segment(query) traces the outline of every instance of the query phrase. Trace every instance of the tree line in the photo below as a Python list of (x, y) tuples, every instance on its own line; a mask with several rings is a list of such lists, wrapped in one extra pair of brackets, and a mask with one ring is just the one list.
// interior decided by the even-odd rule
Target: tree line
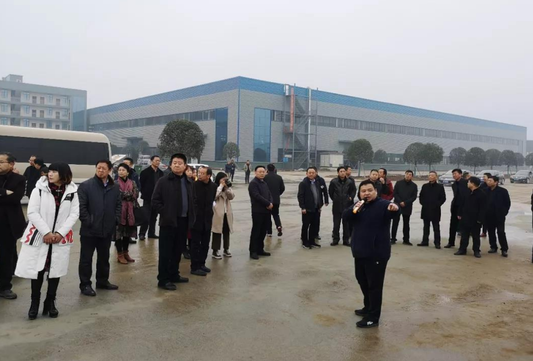
[[(460, 147), (451, 150), (449, 156), (449, 163), (458, 166), (464, 165), (473, 167), (475, 172), (478, 167), (485, 166), (490, 166), (491, 170), (494, 166), (499, 166), (506, 165), (508, 174), (510, 167), (514, 166), (517, 168), (524, 165), (533, 166), (533, 153), (529, 154), (525, 157), (520, 153), (509, 150), (500, 151), (496, 149), (492, 149), (484, 150), (478, 147), (474, 147), (468, 150)], [(416, 167), (421, 164), (426, 164), (431, 170), (431, 166), (442, 162), (444, 155), (444, 149), (435, 143), (425, 143), (417, 142), (409, 145), (405, 150), (403, 156), (404, 162), (412, 164)], [(369, 141), (365, 139), (360, 139), (352, 142), (346, 150), (346, 155), (349, 161), (354, 164), (365, 163), (386, 163), (388, 159), (388, 153), (380, 148), (375, 153)]]

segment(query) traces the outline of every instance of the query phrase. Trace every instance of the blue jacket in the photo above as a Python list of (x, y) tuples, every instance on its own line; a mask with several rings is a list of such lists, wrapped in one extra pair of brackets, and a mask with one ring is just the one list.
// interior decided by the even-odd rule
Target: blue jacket
[(391, 202), (377, 197), (373, 202), (367, 203), (362, 208), (357, 214), (353, 214), (351, 206), (344, 211), (343, 216), (345, 222), (349, 222), (353, 228), (351, 245), (353, 257), (357, 259), (388, 260), (391, 254), (390, 235), (390, 222), (396, 213), (388, 210), (389, 203)]

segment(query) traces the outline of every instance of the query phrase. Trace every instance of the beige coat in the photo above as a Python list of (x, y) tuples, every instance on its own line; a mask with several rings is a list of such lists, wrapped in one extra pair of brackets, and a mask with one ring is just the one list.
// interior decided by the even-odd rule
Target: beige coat
[(214, 206), (213, 209), (214, 212), (212, 226), (212, 232), (215, 233), (222, 234), (223, 229), (224, 215), (226, 208), (227, 217), (230, 233), (233, 233), (233, 214), (231, 204), (231, 200), (233, 200), (235, 196), (231, 188), (226, 188), (224, 189), (220, 186), (219, 186), (216, 193)]

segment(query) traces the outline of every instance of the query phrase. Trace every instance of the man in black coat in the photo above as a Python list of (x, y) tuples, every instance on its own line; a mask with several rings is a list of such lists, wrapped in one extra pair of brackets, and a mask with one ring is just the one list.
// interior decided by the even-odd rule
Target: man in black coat
[(264, 166), (259, 165), (255, 167), (255, 177), (249, 184), (248, 189), (251, 203), (252, 219), (252, 226), (249, 249), (251, 259), (258, 260), (260, 256), (270, 256), (270, 253), (264, 251), (264, 241), (270, 221), (271, 213), (273, 206), (273, 199), (267, 183), (264, 181), (266, 170)]
[(314, 167), (309, 167), (306, 172), (307, 176), (299, 185), (297, 197), (302, 216), (302, 228), (301, 233), (302, 247), (306, 249), (319, 248), (321, 247), (316, 241), (318, 233), (319, 221), (319, 216), (324, 203), (324, 199), (322, 195), (321, 186), (317, 178), (317, 174)]
[(353, 230), (351, 247), (353, 256), (355, 260), (355, 275), (364, 296), (364, 308), (355, 310), (356, 315), (364, 317), (356, 325), (361, 328), (378, 327), (381, 313), (383, 286), (387, 264), (391, 254), (390, 233), (390, 221), (399, 210), (400, 206), (378, 197), (374, 182), (367, 180), (360, 183), (359, 190), (360, 200), (353, 209), (358, 209), (356, 213), (349, 208), (344, 211), (344, 220), (351, 223)]
[(385, 189), (384, 184), (380, 181), (379, 170), (375, 169), (372, 169), (369, 175), (369, 179), (373, 182), (375, 186), (379, 197), (381, 198), (383, 190)]
[(152, 209), (151, 199), (156, 185), (159, 179), (163, 177), (164, 173), (159, 168), (161, 161), (160, 157), (156, 155), (151, 157), (151, 166), (140, 172), (141, 193), (141, 197), (143, 200), (143, 208), (148, 214), (148, 222), (140, 226), (139, 239), (144, 241), (148, 230), (148, 238), (152, 238), (157, 239), (158, 237), (155, 232), (156, 226), (157, 212)]
[[(316, 174), (316, 179), (318, 183), (320, 188), (321, 196), (323, 199), (324, 206), (329, 206), (329, 199), (328, 190), (325, 179), (321, 177), (318, 173), (318, 168), (313, 166), (312, 168), (315, 170)], [(319, 212), (318, 217), (317, 231), (317, 235), (316, 236), (317, 240), (321, 240), (320, 233), (321, 216), (321, 212)]]
[(486, 194), (479, 188), (481, 182), (479, 178), (475, 177), (470, 177), (467, 184), (470, 192), (463, 206), (459, 211), (459, 216), (461, 220), (461, 242), (459, 250), (454, 255), (466, 255), (470, 236), (473, 238), (473, 246), (474, 256), (477, 258), (481, 258), (480, 247), (480, 229), (485, 218), (487, 202)]
[(454, 183), (452, 184), (453, 198), (451, 204), (451, 213), (449, 234), (449, 238), (448, 243), (444, 248), (451, 248), (455, 246), (455, 242), (457, 233), (460, 232), (460, 220), (459, 215), (461, 208), (462, 208), (467, 197), (470, 192), (467, 186), (467, 181), (463, 177), (463, 173), (461, 169), (455, 169), (451, 172), (454, 179)]
[(429, 246), (429, 239), (430, 225), (433, 224), (434, 239), (435, 249), (441, 249), (440, 221), (441, 217), (441, 207), (446, 201), (445, 187), (437, 182), (438, 174), (434, 171), (429, 172), (429, 182), (423, 185), (419, 197), (419, 201), (422, 206), (421, 217), (424, 224), (422, 242), (417, 245), (420, 246)]
[[(277, 174), (275, 166), (272, 164), (268, 164), (267, 167), (268, 173), (265, 177), (264, 180), (267, 184), (271, 193), (273, 200), (272, 219), (273, 217), (278, 233), (278, 237), (282, 237), (282, 226), (279, 214), (280, 202), (280, 196), (284, 193), (285, 189), (283, 178)], [(272, 237), (272, 221), (271, 218), (267, 232), (267, 236)]]
[(29, 198), (31, 194), (31, 193), (35, 187), (37, 181), (39, 180), (41, 172), (35, 167), (35, 163), (34, 162), (37, 157), (35, 155), (31, 155), (29, 159), (29, 162), (30, 166), (28, 166), (24, 172), (24, 176), (26, 179), (26, 188), (25, 195)]
[(11, 282), (13, 273), (16, 250), (16, 240), (21, 237), (26, 226), (26, 223), (20, 202), (24, 195), (26, 181), (24, 176), (17, 174), (13, 172), (16, 160), (14, 156), (6, 152), (0, 152), (0, 297), (7, 299), (16, 299), (17, 295), (11, 290), (12, 286)]
[[(397, 182), (394, 188), (394, 201), (400, 208), (403, 221), (403, 244), (411, 246), (410, 237), (410, 218), (412, 211), (413, 203), (415, 202), (418, 195), (418, 186), (412, 181), (413, 173), (410, 169), (405, 172), (404, 179)], [(396, 237), (400, 219), (400, 211), (393, 220), (391, 244), (395, 244), (397, 241)]]
[(175, 283), (188, 283), (188, 278), (180, 277), (179, 265), (181, 260), (181, 256), (186, 244), (188, 229), (192, 228), (195, 222), (192, 181), (186, 175), (187, 157), (179, 152), (171, 156), (170, 166), (171, 172), (159, 179), (153, 192), (152, 199), (152, 209), (160, 215), (159, 255), (158, 270), (158, 287), (170, 291), (176, 290)]
[[(338, 177), (331, 180), (329, 188), (329, 195), (333, 203), (332, 209), (333, 217), (333, 222), (332, 241), (331, 246), (337, 246), (340, 240), (340, 226), (344, 210), (352, 205), (353, 205), (356, 192), (356, 187), (354, 182), (346, 176), (346, 169), (342, 166), (337, 168)], [(350, 246), (350, 232), (349, 225), (347, 222), (343, 222), (343, 245)]]
[(97, 296), (91, 285), (93, 255), (96, 249), (97, 254), (96, 277), (96, 289), (117, 290), (118, 286), (109, 283), (109, 272), (110, 268), (109, 261), (111, 241), (112, 237), (116, 231), (116, 226), (120, 220), (122, 205), (119, 186), (115, 184), (110, 174), (112, 167), (111, 161), (103, 160), (96, 163), (96, 173), (94, 177), (82, 183), (78, 189), (78, 194), (80, 206), (80, 219), (81, 223), (80, 234), (81, 248), (79, 266), (80, 290), (85, 296)]
[(511, 201), (508, 190), (499, 186), (499, 177), (495, 176), (489, 176), (486, 182), (488, 187), (486, 192), (487, 196), (487, 209), (484, 223), (487, 227), (489, 237), (490, 249), (488, 253), (497, 253), (498, 249), (496, 238), (496, 232), (497, 230), (498, 240), (500, 244), (502, 256), (507, 258), (508, 252), (508, 244), (505, 231), (505, 220), (511, 206)]
[(212, 175), (212, 169), (205, 167), (200, 167), (198, 171), (198, 181), (194, 182), (193, 187), (193, 198), (195, 221), (191, 230), (192, 236), (190, 248), (191, 260), (191, 274), (199, 276), (205, 276), (212, 271), (205, 264), (209, 249), (213, 216), (213, 204), (216, 195), (217, 187), (211, 179)]

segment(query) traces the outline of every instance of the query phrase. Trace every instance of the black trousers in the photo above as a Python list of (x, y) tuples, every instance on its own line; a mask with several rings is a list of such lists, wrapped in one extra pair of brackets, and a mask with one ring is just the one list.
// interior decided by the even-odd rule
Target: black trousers
[(436, 245), (440, 245), (441, 243), (440, 225), (440, 221), (436, 220), (428, 220), (424, 219), (423, 221), (424, 225), (423, 232), (423, 236), (422, 243), (427, 244), (429, 243), (429, 238), (430, 228), (431, 224), (433, 226), (434, 240), (434, 244)]
[(398, 213), (393, 219), (391, 236), (392, 240), (396, 240), (398, 227), (399, 227), (400, 215), (403, 219), (403, 241), (405, 242), (409, 242), (410, 240), (410, 218), (411, 214)]
[(370, 313), (365, 318), (365, 319), (376, 322), (380, 319), (382, 303), (383, 287), (387, 264), (387, 260), (355, 259), (355, 275), (364, 297), (364, 309)]
[(111, 241), (111, 237), (103, 238), (105, 237), (95, 237), (81, 236), (80, 240), (81, 246), (79, 268), (80, 288), (91, 284), (93, 255), (96, 249), (97, 254), (96, 273), (96, 284), (106, 284), (109, 279), (110, 266), (109, 261)]
[(245, 184), (249, 184), (250, 178), (250, 172), (245, 172)]
[(460, 250), (466, 251), (469, 244), (469, 239), (471, 235), (473, 242), (473, 252), (480, 252), (480, 233), (481, 225), (477, 223), (471, 224), (465, 224), (463, 223), (461, 228), (461, 237)]
[(224, 251), (228, 251), (230, 246), (230, 232), (229, 225), (226, 213), (224, 216), (222, 234), (218, 233), (213, 233), (212, 236), (212, 248), (215, 252), (216, 251), (220, 250), (221, 244), (221, 240), (223, 237), (223, 241)]
[[(31, 279), (31, 297), (32, 301), (38, 301), (40, 300), (42, 284), (43, 284), (45, 271), (44, 270), (38, 273), (38, 279)], [(55, 300), (60, 278), (48, 278), (48, 285), (47, 294), (46, 298), (48, 299)]]
[(280, 205), (278, 204), (273, 204), (273, 208), (271, 212), (272, 212), (272, 216), (269, 220), (268, 234), (272, 234), (273, 229), (272, 224), (272, 218), (274, 219), (274, 222), (276, 226), (276, 230), (278, 227), (282, 227), (281, 220), (279, 215), (279, 211)]
[(234, 179), (234, 174), (236, 173), (232, 172), (231, 173), (231, 179), (232, 183)]
[(147, 231), (148, 231), (148, 235), (151, 236), (156, 234), (156, 223), (157, 217), (158, 215), (156, 211), (152, 209), (151, 202), (151, 200), (145, 200), (143, 204), (143, 207), (148, 214), (148, 222), (140, 226), (139, 236), (145, 236)]
[[(491, 249), (498, 249), (497, 241), (498, 240), (500, 244), (501, 251), (508, 251), (508, 242), (506, 237), (505, 228), (505, 217), (503, 220), (489, 219), (486, 221), (488, 232), (490, 245)], [(497, 239), (496, 238), (496, 232), (497, 234)]]
[(333, 226), (332, 237), (334, 242), (338, 242), (340, 239), (340, 226), (342, 221), (343, 231), (343, 236), (342, 238), (344, 243), (349, 242), (350, 234), (350, 228), (349, 224), (343, 221), (342, 220), (342, 212), (333, 212)]
[(191, 248), (190, 252), (191, 254), (191, 270), (193, 271), (199, 269), (204, 266), (206, 261), (209, 249), (210, 238), (211, 234), (211, 228), (207, 229), (199, 230), (194, 229), (190, 232), (192, 233)]
[(303, 245), (309, 245), (314, 244), (317, 237), (318, 236), (318, 232), (320, 212), (316, 211), (317, 212), (307, 212), (306, 214), (302, 214), (302, 222), (301, 237)]
[(264, 240), (266, 236), (267, 230), (270, 223), (270, 213), (252, 213), (252, 227), (250, 239), (249, 253), (260, 253), (264, 251)]
[(459, 231), (460, 233), (460, 221), (457, 217), (458, 213), (458, 209), (456, 208), (452, 208), (451, 211), (450, 225), (449, 232), (449, 237), (448, 244), (453, 245), (455, 245), (456, 236)]
[(4, 220), (0, 220), (0, 291), (9, 290), (13, 287), (11, 283), (15, 264), (14, 254), (16, 254), (16, 239), (13, 237), (11, 229), (6, 219), (2, 219)]
[(115, 241), (115, 245), (118, 253), (119, 252), (128, 252), (129, 250), (130, 237), (122, 237), (124, 238), (116, 239)]
[(188, 230), (188, 218), (182, 217), (178, 219), (178, 227), (165, 226), (160, 228), (159, 243), (159, 252), (158, 275), (157, 277), (159, 285), (164, 285), (169, 282), (177, 280), (180, 275), (179, 267), (182, 253), (185, 248)]

